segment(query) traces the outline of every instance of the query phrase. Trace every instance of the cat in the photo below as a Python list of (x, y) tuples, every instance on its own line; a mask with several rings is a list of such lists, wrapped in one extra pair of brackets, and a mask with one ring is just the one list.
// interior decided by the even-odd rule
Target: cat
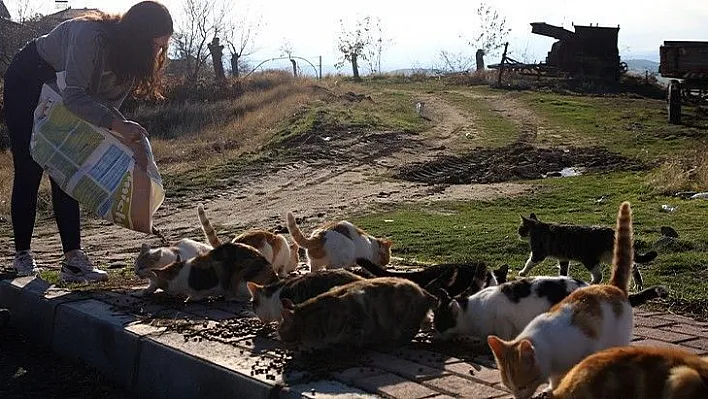
[(187, 301), (197, 301), (207, 297), (224, 295), (226, 299), (245, 300), (251, 299), (246, 283), (250, 281), (262, 284), (268, 284), (278, 279), (271, 265), (260, 252), (251, 246), (238, 243), (224, 243), (205, 254), (186, 260), (179, 260), (161, 268), (154, 268), (150, 270), (156, 285), (171, 295), (187, 295)]
[[(528, 239), (531, 247), (531, 253), (523, 268), (519, 272), (519, 276), (526, 276), (536, 264), (540, 263), (548, 256), (558, 259), (559, 263), (559, 275), (568, 276), (569, 260), (580, 261), (590, 272), (592, 277), (591, 283), (596, 284), (602, 282), (601, 262), (608, 263), (612, 258), (615, 231), (609, 227), (548, 223), (540, 221), (535, 214), (531, 213), (529, 219), (521, 215), (521, 223), (518, 229), (518, 233), (521, 239)], [(648, 263), (657, 257), (657, 252), (651, 251), (645, 254), (638, 254), (635, 250), (634, 257), (636, 263)], [(638, 290), (643, 289), (643, 280), (637, 264), (633, 264), (632, 272), (635, 285)]]
[[(288, 243), (287, 239), (282, 235), (259, 229), (245, 232), (235, 237), (231, 242), (250, 245), (260, 251), (264, 256), (272, 265), (276, 274), (282, 278), (294, 271), (298, 265), (299, 259), (297, 243)], [(222, 244), (206, 214), (203, 205), (198, 205), (198, 214), (202, 229), (208, 241), (212, 247), (217, 247)]]
[(533, 319), (516, 338), (510, 341), (504, 340), (494, 335), (488, 335), (487, 341), (499, 370), (503, 384), (510, 390), (517, 399), (525, 399), (531, 397), (539, 386), (546, 381), (550, 382), (549, 391), (554, 389), (568, 370), (587, 356), (606, 348), (628, 345), (632, 337), (633, 321), (632, 308), (627, 297), (634, 252), (631, 208), (629, 202), (623, 202), (618, 212), (611, 277), (608, 284), (598, 284), (577, 289), (546, 312)]
[(334, 223), (329, 223), (313, 231), (309, 238), (305, 237), (299, 228), (292, 213), (288, 212), (286, 216), (288, 229), (295, 242), (300, 246), (306, 249), (307, 256), (311, 271), (320, 270), (324, 268), (340, 268), (356, 266), (356, 258), (363, 258), (375, 264), (385, 266), (390, 260), (392, 243), (390, 240), (373, 237), (346, 220)]
[(145, 297), (152, 294), (158, 289), (158, 283), (155, 275), (151, 270), (166, 266), (172, 263), (193, 258), (197, 256), (206, 254), (213, 248), (209, 245), (189, 239), (181, 239), (175, 246), (153, 248), (147, 243), (142, 244), (139, 254), (135, 261), (135, 273), (138, 277), (151, 279), (149, 285), (137, 295)]
[[(543, 276), (521, 278), (495, 286), (488, 287), (471, 296), (460, 296), (456, 298), (443, 289), (436, 292), (440, 302), (434, 313), (433, 325), (438, 338), (447, 339), (461, 335), (485, 338), (489, 335), (495, 335), (506, 340), (514, 339), (532, 319), (548, 310), (578, 288), (590, 286), (587, 282), (563, 276), (553, 277)], [(653, 299), (666, 296), (667, 290), (662, 286), (654, 286), (637, 293), (628, 295), (632, 308)]]
[(297, 305), (287, 299), (283, 300), (282, 322), (277, 329), (280, 339), (287, 347), (294, 347), (304, 351), (318, 350), (334, 346), (345, 346), (359, 348), (370, 346), (393, 346), (408, 343), (416, 335), (429, 312), (437, 304), (437, 299), (410, 280), (391, 277), (384, 277), (361, 280), (337, 287)]
[(283, 308), (281, 299), (290, 299), (294, 304), (298, 304), (325, 292), (332, 288), (356, 281), (365, 279), (344, 269), (336, 269), (332, 270), (322, 270), (284, 279), (264, 286), (250, 281), (247, 285), (253, 299), (253, 310), (262, 322), (280, 321)]
[(703, 399), (708, 397), (708, 359), (678, 348), (629, 346), (607, 349), (589, 356), (573, 367), (547, 397), (555, 399), (583, 399), (606, 398), (648, 399), (666, 399), (670, 398), (693, 399)]
[(469, 297), (463, 296), (456, 298), (444, 290), (440, 290), (436, 293), (440, 302), (434, 313), (433, 325), (437, 336), (445, 340), (460, 335), (485, 338), (489, 335), (496, 335), (503, 339), (514, 339), (532, 319), (550, 308), (578, 288), (588, 286), (585, 282), (563, 276), (558, 277), (528, 277), (485, 288)]
[(409, 279), (422, 287), (427, 287), (434, 281), (445, 274), (448, 270), (456, 270), (457, 272), (453, 281), (442, 286), (452, 297), (465, 293), (469, 296), (487, 286), (498, 285), (498, 280), (497, 275), (502, 279), (506, 280), (506, 275), (508, 271), (508, 266), (503, 266), (495, 271), (488, 271), (487, 266), (482, 262), (451, 264), (440, 264), (428, 266), (421, 270), (412, 272), (394, 271), (389, 271), (380, 266), (362, 258), (357, 258), (357, 264), (376, 277), (397, 277)]

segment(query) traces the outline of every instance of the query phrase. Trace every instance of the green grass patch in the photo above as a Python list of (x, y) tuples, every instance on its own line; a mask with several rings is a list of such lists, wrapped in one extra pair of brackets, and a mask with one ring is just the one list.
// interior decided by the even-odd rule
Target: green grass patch
[(664, 157), (691, 148), (697, 140), (708, 140), (708, 132), (702, 125), (671, 125), (667, 123), (666, 106), (664, 100), (659, 100), (621, 96), (599, 97), (561, 95), (548, 93), (524, 92), (518, 96), (522, 101), (536, 111), (562, 133), (556, 136), (544, 137), (549, 145), (561, 145), (576, 144), (605, 146), (626, 156), (647, 158)]
[[(614, 226), (619, 205), (623, 200), (632, 202), (636, 245), (641, 252), (651, 249), (660, 237), (660, 226), (671, 226), (680, 233), (680, 241), (675, 247), (658, 247), (659, 256), (653, 263), (643, 268), (646, 284), (664, 284), (669, 287), (674, 304), (686, 310), (708, 317), (708, 309), (700, 307), (708, 291), (708, 237), (705, 233), (708, 221), (708, 201), (683, 200), (647, 194), (642, 186), (643, 174), (626, 173), (600, 174), (535, 182), (539, 188), (531, 195), (487, 201), (472, 201), (461, 203), (434, 203), (426, 205), (404, 205), (351, 219), (373, 235), (390, 237), (394, 242), (393, 255), (405, 258), (405, 262), (450, 262), (476, 259), (489, 262), (490, 266), (497, 267), (504, 263), (511, 265), (515, 275), (529, 256), (529, 244), (518, 239), (519, 216), (535, 212), (542, 221)], [(556, 261), (548, 259), (535, 268), (532, 275), (557, 275)], [(571, 275), (588, 280), (590, 275), (583, 266), (577, 263), (571, 263)], [(665, 202), (677, 208), (673, 213), (662, 212), (661, 207)], [(605, 277), (609, 277), (609, 267), (605, 266)]]

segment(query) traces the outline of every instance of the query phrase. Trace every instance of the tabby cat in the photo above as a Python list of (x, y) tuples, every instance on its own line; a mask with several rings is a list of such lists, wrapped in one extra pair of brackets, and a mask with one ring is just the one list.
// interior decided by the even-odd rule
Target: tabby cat
[(348, 221), (342, 221), (334, 223), (329, 223), (313, 231), (309, 238), (305, 237), (299, 228), (292, 213), (288, 212), (286, 218), (289, 231), (296, 243), (306, 249), (309, 264), (312, 271), (320, 270), (324, 268), (339, 268), (355, 266), (357, 258), (363, 258), (377, 265), (385, 265), (389, 263), (390, 259), (392, 242), (390, 240), (382, 239), (371, 236)]
[(325, 292), (332, 288), (356, 281), (365, 279), (344, 269), (336, 269), (334, 270), (322, 270), (288, 278), (266, 285), (249, 282), (248, 287), (253, 299), (253, 310), (262, 322), (280, 321), (283, 308), (282, 299), (290, 299), (294, 304), (298, 304)]
[[(287, 239), (282, 235), (263, 230), (258, 229), (245, 232), (235, 237), (231, 242), (249, 245), (260, 251), (263, 255), (272, 265), (276, 274), (283, 277), (295, 270), (299, 262), (298, 247), (297, 243), (288, 243)], [(221, 241), (218, 237), (215, 230), (212, 225), (205, 212), (204, 207), (200, 204), (198, 207), (198, 214), (202, 229), (209, 243), (215, 248), (221, 245)]]
[[(388, 271), (382, 267), (371, 262), (366, 259), (360, 258), (356, 260), (357, 264), (376, 277), (398, 277), (408, 279), (416, 283), (421, 287), (428, 288), (432, 282), (448, 273), (448, 274), (455, 270), (454, 279), (448, 283), (439, 287), (445, 289), (449, 295), (454, 297), (463, 293), (469, 295), (476, 292), (489, 285), (498, 285), (496, 274), (505, 279), (508, 265), (505, 272), (504, 267), (493, 272), (488, 270), (486, 265), (483, 262), (451, 264), (440, 264), (428, 266), (419, 271), (409, 272)], [(436, 292), (432, 290), (429, 292)]]
[(708, 358), (703, 358), (679, 348), (628, 346), (608, 349), (589, 356), (570, 370), (548, 397), (555, 399), (584, 399), (607, 398), (640, 399), (703, 399), (708, 398)]
[(288, 346), (307, 351), (322, 349), (333, 346), (365, 347), (383, 345), (388, 346), (404, 344), (408, 342), (416, 335), (428, 313), (437, 304), (437, 299), (410, 280), (391, 277), (383, 277), (357, 281), (335, 288), (297, 305), (287, 299), (283, 300), (282, 322), (279, 326), (278, 333), (282, 342)]
[(189, 239), (182, 239), (175, 246), (153, 248), (147, 243), (142, 244), (141, 249), (135, 263), (135, 272), (138, 277), (151, 279), (148, 287), (141, 292), (139, 296), (148, 296), (155, 292), (158, 287), (156, 277), (152, 270), (166, 266), (172, 263), (193, 258), (197, 256), (206, 254), (213, 248), (209, 245)]
[(514, 340), (506, 341), (494, 335), (487, 336), (488, 344), (493, 353), (503, 382), (517, 399), (530, 398), (539, 386), (546, 381), (550, 382), (550, 390), (554, 389), (568, 370), (587, 356), (605, 348), (628, 345), (632, 336), (633, 322), (632, 308), (627, 296), (633, 258), (633, 240), (631, 210), (629, 202), (623, 202), (618, 213), (612, 272), (608, 285), (593, 285), (575, 290), (547, 312), (535, 317)]
[[(568, 276), (569, 260), (579, 261), (590, 271), (592, 278), (590, 283), (595, 284), (602, 282), (601, 262), (609, 263), (612, 259), (615, 231), (609, 227), (548, 223), (540, 221), (535, 214), (531, 213), (529, 219), (521, 215), (521, 223), (518, 229), (519, 238), (530, 240), (531, 254), (524, 267), (519, 272), (519, 276), (526, 276), (536, 264), (540, 263), (548, 256), (558, 259), (559, 263), (559, 275)], [(642, 255), (634, 251), (634, 261), (640, 263), (647, 263), (656, 258), (657, 252), (651, 251)], [(643, 289), (643, 282), (641, 274), (636, 264), (632, 264), (632, 271), (634, 282), (638, 290)]]
[(172, 295), (186, 295), (188, 301), (196, 301), (211, 296), (224, 295), (227, 299), (246, 300), (250, 299), (250, 293), (246, 285), (248, 281), (263, 284), (271, 283), (277, 279), (271, 265), (259, 251), (250, 246), (237, 243), (225, 243), (203, 255), (186, 260), (179, 260), (164, 267), (150, 269), (155, 285)]

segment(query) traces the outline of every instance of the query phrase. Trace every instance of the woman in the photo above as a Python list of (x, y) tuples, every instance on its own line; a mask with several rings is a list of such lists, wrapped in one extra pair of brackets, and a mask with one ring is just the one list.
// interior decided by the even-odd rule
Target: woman
[[(139, 97), (159, 95), (157, 89), (165, 59), (168, 42), (173, 32), (173, 23), (169, 11), (162, 5), (153, 1), (144, 1), (132, 6), (122, 17), (96, 13), (63, 22), (49, 33), (30, 42), (14, 57), (6, 73), (4, 89), (5, 119), (9, 132), (14, 168), (14, 176), (11, 207), (16, 255), (13, 264), (19, 276), (35, 275), (40, 272), (29, 248), (35, 221), (38, 190), (43, 171), (30, 155), (29, 147), (33, 124), (33, 116), (43, 84), (56, 78), (56, 72), (64, 71), (67, 86), (63, 94), (64, 104), (72, 113), (93, 124), (110, 129), (130, 140), (140, 140), (148, 133), (138, 123), (124, 119), (118, 109), (129, 93)], [(107, 273), (95, 267), (81, 248), (79, 204), (51, 181), (53, 207), (64, 253), (60, 275), (61, 281), (72, 282), (104, 281), (108, 278)]]

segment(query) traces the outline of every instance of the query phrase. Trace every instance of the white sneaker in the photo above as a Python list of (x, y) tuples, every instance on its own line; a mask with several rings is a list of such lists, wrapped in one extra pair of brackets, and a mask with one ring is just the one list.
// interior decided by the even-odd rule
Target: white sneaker
[(24, 251), (20, 251), (16, 253), (13, 262), (13, 268), (17, 271), (17, 277), (32, 276), (36, 276), (40, 271), (40, 270), (36, 263), (30, 250), (26, 250)]
[(104, 281), (108, 280), (108, 276), (107, 272), (100, 270), (90, 261), (88, 257), (81, 249), (77, 250), (71, 251), (65, 255), (61, 265), (60, 280), (63, 282), (89, 282)]

